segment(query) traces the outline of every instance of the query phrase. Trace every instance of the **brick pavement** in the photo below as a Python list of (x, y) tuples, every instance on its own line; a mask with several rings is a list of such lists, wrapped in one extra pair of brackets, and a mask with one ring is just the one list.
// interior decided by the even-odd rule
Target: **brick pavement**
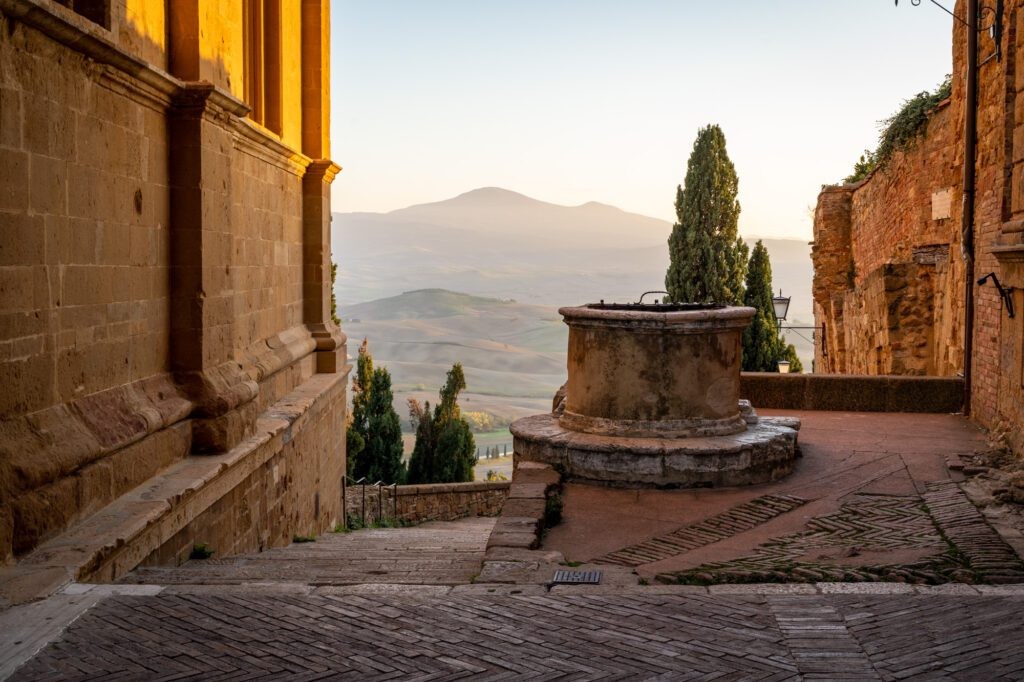
[[(222, 586), (190, 593), (107, 597), (72, 624), (61, 638), (16, 671), (14, 680), (139, 679), (459, 679), (930, 679), (995, 680), (1024, 678), (1024, 655), (1018, 635), (1024, 623), (1024, 589), (959, 587), (973, 594), (946, 594), (939, 588), (899, 587), (910, 594), (826, 594), (827, 584), (808, 594), (785, 594), (812, 586), (765, 586), (766, 593), (713, 593), (721, 588), (651, 587), (602, 594), (536, 590), (525, 595), (490, 595), (472, 586), (387, 594), (331, 594), (318, 591), (290, 594)], [(839, 585), (833, 589), (879, 589), (875, 586)], [(977, 594), (986, 589), (1004, 594)]]

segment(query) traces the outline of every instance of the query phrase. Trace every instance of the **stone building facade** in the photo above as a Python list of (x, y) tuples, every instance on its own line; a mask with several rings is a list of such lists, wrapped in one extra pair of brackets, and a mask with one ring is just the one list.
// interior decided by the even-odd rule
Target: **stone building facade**
[(347, 374), (345, 337), (330, 319), (330, 185), (339, 169), (329, 158), (329, 2), (316, 0), (0, 0), (0, 386), (0, 565), (37, 563), (107, 580), (151, 556), (180, 558), (198, 541), (226, 554), (285, 544), (295, 535), (324, 531), (343, 518), (344, 430)]
[[(932, 113), (923, 136), (859, 184), (825, 188), (819, 196), (814, 223), (814, 299), (816, 324), (825, 328), (815, 354), (815, 371), (857, 374), (899, 374), (953, 376), (964, 371), (965, 264), (961, 254), (962, 176), (964, 146), (966, 30), (961, 22), (952, 22), (953, 84), (951, 98)], [(979, 93), (975, 237), (975, 280), (993, 271), (1010, 291), (1017, 312), (1024, 306), (1024, 1), (1008, 0), (1003, 4), (1001, 56), (984, 62), (978, 72)], [(984, 285), (973, 284), (975, 307), (971, 380), (972, 416), (999, 436), (1005, 435), (1014, 449), (1024, 453), (1024, 313), (1011, 318), (991, 280)], [(979, 60), (994, 54), (997, 47), (987, 31), (979, 36)], [(985, 10), (984, 25), (991, 24), (995, 10)], [(967, 7), (960, 0), (955, 11), (963, 18)]]

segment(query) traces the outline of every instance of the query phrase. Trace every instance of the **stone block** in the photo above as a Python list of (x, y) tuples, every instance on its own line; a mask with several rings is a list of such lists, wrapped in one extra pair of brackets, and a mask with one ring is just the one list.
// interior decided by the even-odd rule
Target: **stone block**
[(561, 481), (561, 476), (553, 467), (539, 462), (521, 461), (516, 464), (513, 479), (515, 483), (530, 484), (542, 484), (547, 486), (558, 485)]
[(546, 495), (547, 484), (541, 483), (525, 483), (513, 482), (509, 495), (510, 499), (544, 499)]
[[(37, 154), (33, 154), (30, 159), (30, 189), (29, 204), (34, 212), (39, 213), (64, 214), (67, 209), (67, 182), (68, 164), (64, 159), (54, 158)], [(91, 188), (95, 192), (98, 188)]]
[(512, 517), (526, 517), (539, 519), (543, 518), (545, 511), (545, 500), (537, 498), (514, 498), (506, 501), (502, 508), (502, 514)]
[(8, 88), (0, 87), (0, 147), (15, 149), (22, 149), (22, 130), (23, 120), (21, 94), (19, 90)]
[(253, 434), (256, 426), (257, 406), (253, 401), (215, 417), (192, 419), (192, 451), (196, 454), (212, 454), (226, 452)]
[(45, 259), (45, 234), (43, 217), (24, 213), (6, 213), (0, 216), (0, 266), (34, 265), (43, 263)]
[(22, 151), (5, 148), (0, 148), (0, 210), (6, 210), (14, 212), (23, 212), (29, 204), (30, 170), (28, 154)]

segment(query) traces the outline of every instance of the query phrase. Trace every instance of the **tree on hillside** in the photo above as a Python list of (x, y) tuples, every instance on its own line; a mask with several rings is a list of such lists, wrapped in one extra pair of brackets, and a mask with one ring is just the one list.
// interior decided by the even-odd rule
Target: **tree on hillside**
[(743, 303), (756, 311), (751, 323), (743, 331), (743, 354), (742, 367), (743, 371), (768, 372), (778, 371), (777, 361), (782, 359), (783, 350), (772, 302), (772, 276), (769, 255), (761, 240), (757, 240), (753, 250), (747, 271)]
[(422, 409), (416, 401), (410, 401), (411, 418), (416, 431), (416, 442), (409, 466), (409, 483), (439, 483), (472, 481), (476, 447), (468, 422), (463, 418), (457, 401), (460, 392), (466, 388), (465, 376), (461, 364), (457, 362), (447, 374), (446, 382), (440, 393), (440, 399), (431, 416), (428, 404)]
[(711, 302), (738, 304), (743, 300), (743, 283), (749, 250), (738, 234), (738, 176), (726, 150), (725, 136), (718, 125), (709, 125), (699, 131), (690, 156), (683, 186), (677, 187), (676, 208), (677, 220), (669, 239), (670, 262), (665, 281), (670, 300), (680, 302)]
[(353, 380), (353, 399), (352, 420), (346, 435), (348, 449), (348, 468), (350, 476), (357, 479), (364, 478), (371, 482), (402, 483), (405, 477), (400, 419), (394, 409), (390, 373), (384, 368), (375, 368), (365, 338), (359, 350), (356, 375)]

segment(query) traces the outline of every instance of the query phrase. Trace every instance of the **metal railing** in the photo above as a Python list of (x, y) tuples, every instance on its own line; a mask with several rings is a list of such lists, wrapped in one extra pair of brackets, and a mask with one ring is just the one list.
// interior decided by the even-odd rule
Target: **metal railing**
[(360, 521), (362, 527), (367, 527), (366, 518), (367, 504), (366, 495), (367, 487), (377, 489), (377, 509), (376, 522), (381, 525), (384, 521), (384, 490), (391, 489), (391, 523), (398, 523), (398, 507), (397, 500), (398, 484), (384, 484), (381, 480), (370, 484), (365, 477), (354, 480), (346, 474), (343, 478), (345, 483), (345, 526), (349, 529), (349, 514), (347, 502), (347, 491), (350, 486), (360, 486), (361, 490)]

